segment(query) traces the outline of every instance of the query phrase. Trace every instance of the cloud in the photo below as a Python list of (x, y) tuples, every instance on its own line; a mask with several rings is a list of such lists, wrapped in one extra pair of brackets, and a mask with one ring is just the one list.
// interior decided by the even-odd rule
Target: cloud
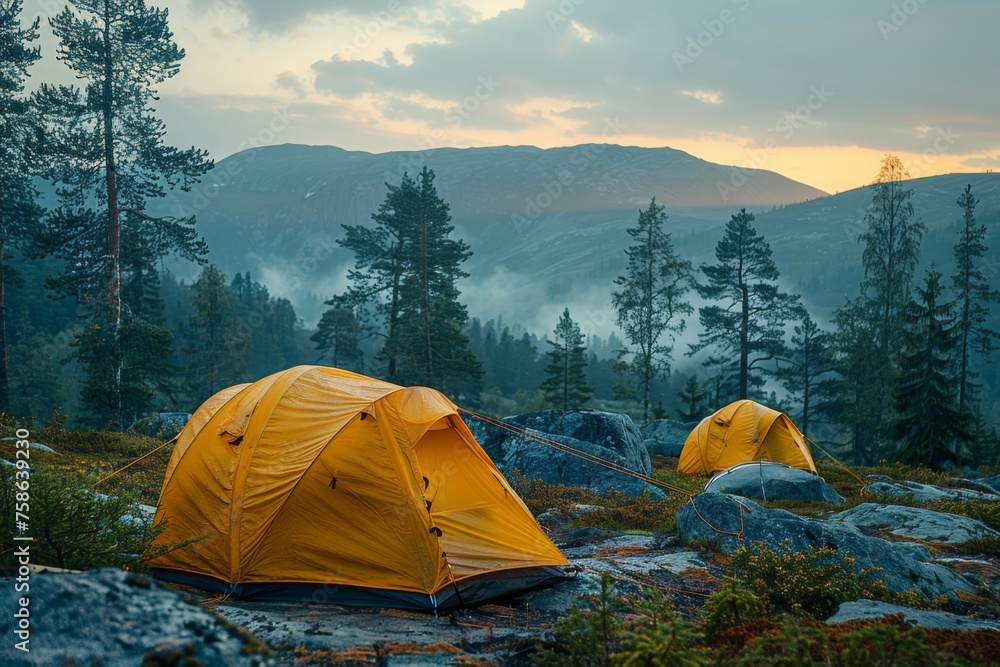
[(700, 102), (713, 105), (718, 105), (722, 103), (722, 94), (718, 91), (697, 89), (695, 90), (681, 90), (680, 92), (686, 96), (691, 97)]

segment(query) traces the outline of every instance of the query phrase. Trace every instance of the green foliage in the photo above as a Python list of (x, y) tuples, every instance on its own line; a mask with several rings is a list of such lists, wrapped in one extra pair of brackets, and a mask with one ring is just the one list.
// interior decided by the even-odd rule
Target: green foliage
[(330, 364), (334, 367), (352, 370), (361, 370), (358, 364), (363, 356), (358, 346), (362, 330), (360, 323), (347, 302), (346, 297), (336, 296), (324, 302), (331, 307), (323, 313), (316, 332), (309, 338), (315, 345), (315, 349), (320, 352), (322, 358), (328, 356)]
[(79, 419), (84, 424), (116, 430), (128, 427), (141, 416), (153, 409), (158, 388), (169, 372), (169, 358), (172, 336), (170, 332), (142, 318), (125, 321), (116, 329), (98, 320), (84, 329), (76, 341), (76, 356), (87, 373), (80, 399), (88, 412)]
[(614, 655), (620, 648), (622, 639), (622, 629), (615, 613), (621, 602), (615, 598), (611, 576), (606, 572), (601, 572), (599, 593), (584, 596), (588, 608), (584, 609), (574, 604), (567, 615), (558, 620), (553, 629), (555, 645), (542, 648), (535, 654), (534, 663), (542, 667), (609, 667), (615, 664)]
[(842, 377), (833, 414), (844, 424), (851, 428), (856, 460), (861, 463), (873, 464), (885, 452), (881, 430), (885, 417), (891, 410), (895, 365), (902, 340), (902, 317), (909, 299), (909, 288), (919, 258), (921, 240), (927, 228), (915, 217), (910, 199), (914, 191), (906, 186), (909, 174), (898, 157), (887, 153), (877, 177), (871, 186), (872, 204), (865, 216), (866, 230), (858, 240), (865, 245), (862, 254), (865, 275), (857, 298), (850, 301), (835, 314), (840, 361), (837, 368)]
[(962, 447), (973, 439), (969, 429), (969, 415), (960, 411), (957, 400), (958, 380), (955, 358), (960, 332), (956, 329), (952, 303), (945, 301), (940, 274), (932, 269), (927, 272), (923, 287), (918, 287), (919, 301), (912, 301), (902, 316), (904, 326), (903, 345), (899, 357), (899, 375), (894, 391), (895, 413), (888, 430), (899, 445), (896, 458), (903, 463), (925, 463), (933, 467), (958, 463), (963, 456)]
[(962, 210), (963, 218), (959, 234), (959, 239), (954, 248), (956, 271), (952, 278), (952, 286), (956, 305), (959, 366), (958, 371), (959, 411), (964, 413), (976, 407), (978, 402), (976, 376), (971, 364), (978, 359), (985, 362), (996, 346), (1000, 333), (988, 325), (991, 305), (1000, 303), (1000, 290), (992, 289), (989, 276), (985, 275), (981, 267), (987, 249), (985, 242), (987, 231), (986, 225), (977, 225), (975, 219), (975, 209), (979, 202), (972, 193), (970, 184), (956, 202)]
[(831, 373), (834, 367), (834, 351), (831, 334), (822, 331), (806, 312), (800, 325), (795, 326), (787, 356), (777, 374), (787, 392), (792, 403), (800, 407), (795, 416), (795, 422), (804, 435), (808, 436), (810, 423), (816, 421), (816, 413), (823, 411), (825, 405), (829, 400), (832, 389)]
[(955, 665), (964, 663), (953, 658), (942, 656), (934, 647), (927, 645), (925, 632), (919, 628), (905, 628), (901, 631), (895, 624), (876, 623), (843, 636), (844, 647), (841, 652), (839, 664), (845, 667), (893, 667), (899, 665), (910, 667), (936, 667), (940, 665)]
[(865, 570), (859, 575), (851, 555), (839, 555), (835, 548), (827, 546), (817, 547), (811, 546), (805, 552), (788, 549), (787, 542), (783, 550), (772, 550), (759, 543), (752, 546), (741, 545), (732, 553), (732, 564), (736, 578), (741, 584), (750, 588), (775, 611), (782, 612), (806, 613), (818, 618), (826, 618), (843, 602), (862, 598), (885, 599), (892, 597), (882, 580), (876, 579), (874, 570)]
[(623, 667), (667, 666), (674, 667), (700, 667), (712, 663), (710, 650), (704, 647), (704, 636), (698, 625), (683, 620), (670, 603), (658, 590), (647, 589), (645, 597), (635, 604), (636, 615), (628, 619), (623, 626), (625, 636), (621, 650), (614, 657), (614, 664)]
[(753, 226), (754, 216), (743, 209), (727, 223), (724, 236), (717, 244), (715, 253), (718, 263), (713, 265), (703, 264), (701, 270), (708, 282), (697, 285), (698, 293), (713, 304), (699, 308), (699, 316), (702, 327), (697, 343), (690, 346), (688, 354), (692, 355), (708, 347), (714, 347), (723, 358), (735, 360), (738, 367), (737, 398), (748, 398), (752, 382), (750, 376), (761, 372), (762, 365), (780, 355), (784, 348), (783, 335), (786, 321), (803, 316), (798, 297), (780, 291), (778, 284), (779, 272), (771, 256), (771, 247)]
[(810, 626), (795, 618), (787, 618), (785, 624), (780, 627), (775, 635), (760, 637), (750, 643), (744, 655), (736, 664), (747, 667), (756, 666), (791, 667), (825, 667), (831, 663), (831, 651), (828, 637), (823, 630)]
[(643, 403), (643, 420), (648, 421), (652, 383), (669, 372), (674, 337), (682, 333), (686, 325), (683, 316), (694, 311), (684, 297), (690, 286), (691, 263), (676, 254), (670, 234), (664, 230), (667, 217), (664, 206), (657, 205), (654, 196), (647, 210), (640, 211), (637, 225), (626, 230), (634, 244), (624, 251), (628, 257), (627, 275), (616, 277), (614, 283), (622, 289), (612, 292), (612, 304), (616, 312), (616, 323), (622, 330), (629, 345), (620, 351), (617, 369), (635, 382), (634, 393)]
[[(148, 552), (151, 543), (163, 528), (151, 526), (151, 518), (137, 508), (138, 495), (126, 492), (103, 495), (92, 490), (93, 475), (61, 472), (49, 467), (35, 467), (30, 477), (30, 517), (31, 533), (35, 540), (31, 547), (32, 561), (38, 564), (73, 569), (85, 569), (99, 567), (123, 567), (129, 569), (139, 569), (143, 567), (138, 557)], [(15, 504), (20, 501), (10, 476), (5, 476), (0, 492), (3, 525), (0, 534), (4, 536), (0, 564), (11, 566), (14, 560), (6, 536), (14, 535)]]
[(554, 331), (554, 340), (547, 342), (553, 347), (546, 354), (549, 358), (549, 363), (545, 368), (546, 378), (540, 386), (549, 404), (564, 410), (581, 408), (593, 394), (592, 388), (587, 385), (585, 372), (587, 361), (585, 354), (586, 348), (583, 344), (583, 337), (578, 325), (573, 321), (567, 307), (561, 316)]
[[(438, 196), (434, 183), (434, 172), (424, 167), (415, 179), (405, 173), (398, 187), (387, 183), (388, 194), (372, 218), (376, 226), (344, 226), (345, 237), (337, 242), (355, 254), (355, 268), (347, 273), (351, 283), (347, 296), (372, 329), (386, 337), (377, 359), (386, 362), (385, 378), (398, 384), (432, 386), (456, 397), (477, 395), (480, 388), (481, 366), (470, 351), (469, 340), (463, 332), (468, 316), (465, 306), (458, 301), (457, 281), (469, 275), (460, 266), (472, 255), (465, 241), (449, 238), (453, 229), (448, 204)], [(367, 307), (374, 307), (373, 317), (368, 317)]]
[(33, 180), (37, 172), (37, 162), (32, 155), (40, 119), (24, 92), (24, 85), (30, 68), (40, 57), (40, 48), (30, 46), (38, 37), (39, 19), (22, 28), (20, 17), (22, 0), (13, 0), (0, 3), (0, 412), (8, 412), (11, 407), (8, 389), (6, 284), (19, 278), (19, 274), (11, 264), (11, 250), (31, 246), (43, 211), (36, 203), (37, 193)]
[(700, 384), (696, 375), (693, 374), (688, 377), (683, 386), (683, 390), (676, 395), (685, 407), (684, 411), (678, 415), (679, 421), (690, 422), (699, 420), (707, 415), (708, 411), (706, 401), (709, 397), (709, 392), (705, 391)]
[(715, 637), (724, 631), (733, 628), (754, 618), (760, 617), (765, 614), (764, 606), (760, 598), (754, 593), (737, 585), (735, 581), (730, 580), (721, 588), (710, 596), (702, 608), (702, 616), (704, 621), (706, 635), (711, 638)]
[(191, 287), (191, 300), (193, 312), (188, 321), (186, 330), (187, 342), (182, 348), (188, 362), (186, 377), (188, 388), (197, 401), (203, 400), (224, 388), (247, 380), (246, 354), (250, 337), (237, 325), (241, 314), (231, 289), (227, 286), (225, 274), (215, 265), (207, 265), (202, 271)]

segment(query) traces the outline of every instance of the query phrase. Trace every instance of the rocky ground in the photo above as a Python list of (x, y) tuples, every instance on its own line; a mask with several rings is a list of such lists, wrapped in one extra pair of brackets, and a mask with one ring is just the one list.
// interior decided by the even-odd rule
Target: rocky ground
[[(859, 569), (879, 567), (892, 591), (919, 591), (926, 599), (941, 598), (951, 612), (911, 609), (866, 599), (842, 604), (827, 621), (834, 623), (899, 614), (912, 624), (926, 628), (1000, 630), (1000, 534), (981, 520), (953, 513), (971, 503), (981, 508), (1000, 502), (1000, 478), (961, 480), (937, 476), (914, 481), (882, 475), (828, 484), (816, 476), (782, 466), (753, 466), (714, 481), (689, 504), (668, 500), (670, 518), (676, 516), (676, 530), (625, 529), (629, 512), (656, 502), (638, 481), (622, 491), (611, 514), (600, 496), (621, 480), (540, 449), (526, 437), (490, 432), (476, 424), (477, 436), (506, 473), (532, 469), (550, 485), (573, 485), (589, 489), (586, 501), (567, 500), (566, 487), (550, 486), (525, 499), (555, 543), (580, 570), (577, 579), (515, 598), (441, 616), (384, 609), (351, 609), (331, 605), (221, 600), (194, 589), (164, 586), (144, 576), (107, 568), (80, 573), (51, 572), (31, 574), (32, 623), (31, 654), (0, 650), (0, 664), (190, 666), (217, 665), (529, 665), (537, 645), (550, 639), (554, 623), (598, 588), (602, 573), (610, 574), (617, 595), (632, 596), (652, 587), (661, 591), (688, 620), (700, 620), (702, 604), (732, 574), (731, 555), (740, 546), (759, 543), (771, 549), (833, 548), (854, 558)], [(558, 437), (647, 474), (670, 475), (677, 462), (663, 453), (677, 450), (688, 425), (661, 420), (641, 433), (627, 418), (599, 413), (548, 411), (515, 418), (519, 426)], [(3, 581), (0, 606), (17, 608), (13, 579)], [(11, 637), (18, 619), (0, 614), (0, 635)], [(650, 461), (649, 448), (660, 453)]]

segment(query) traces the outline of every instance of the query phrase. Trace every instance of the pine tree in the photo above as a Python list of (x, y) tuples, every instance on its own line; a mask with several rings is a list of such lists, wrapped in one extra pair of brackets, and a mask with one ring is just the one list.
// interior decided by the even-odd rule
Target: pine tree
[(788, 394), (801, 408), (797, 416), (796, 422), (804, 435), (808, 436), (810, 423), (814, 422), (816, 413), (822, 410), (822, 405), (828, 398), (834, 362), (834, 353), (831, 335), (821, 330), (811, 318), (808, 313), (804, 313), (801, 324), (794, 327), (794, 332), (784, 365), (780, 367), (777, 374)]
[[(164, 145), (165, 125), (154, 115), (155, 86), (176, 75), (185, 52), (177, 47), (167, 26), (167, 11), (146, 6), (144, 0), (71, 0), (71, 4), (49, 21), (59, 42), (58, 56), (85, 84), (83, 88), (43, 85), (33, 98), (48, 125), (46, 178), (56, 184), (58, 204), (50, 213), (42, 248), (67, 261), (63, 273), (49, 284), (59, 294), (76, 297), (90, 308), (92, 323), (77, 349), (80, 357), (96, 360), (94, 344), (109, 356), (109, 363), (85, 363), (90, 372), (107, 373), (103, 378), (88, 377), (88, 385), (103, 389), (84, 393), (106, 403), (88, 403), (93, 412), (120, 424), (127, 410), (123, 396), (126, 385), (147, 384), (154, 379), (148, 373), (126, 363), (127, 345), (147, 350), (146, 355), (161, 354), (164, 331), (146, 321), (140, 324), (142, 304), (123, 302), (122, 286), (139, 265), (146, 272), (166, 255), (202, 262), (207, 248), (194, 229), (194, 218), (152, 217), (145, 212), (147, 201), (162, 197), (172, 188), (187, 190), (212, 166), (204, 151), (193, 148), (181, 150)], [(144, 377), (141, 382), (128, 377), (134, 371)], [(135, 323), (126, 342), (124, 329)]]
[(900, 357), (900, 376), (894, 389), (895, 415), (890, 427), (891, 436), (899, 445), (898, 459), (902, 462), (928, 465), (937, 470), (946, 464), (956, 464), (962, 456), (962, 447), (972, 441), (969, 416), (959, 411), (957, 403), (958, 385), (956, 354), (959, 350), (960, 334), (955, 321), (954, 304), (945, 300), (941, 277), (932, 267), (925, 276), (924, 286), (916, 288), (920, 301), (911, 301), (903, 315), (904, 330), (902, 351)]
[(592, 397), (593, 390), (587, 385), (585, 371), (587, 363), (583, 336), (577, 324), (573, 321), (567, 307), (560, 318), (554, 331), (554, 340), (548, 342), (553, 348), (546, 353), (550, 361), (545, 369), (546, 378), (540, 387), (549, 403), (565, 410), (580, 408)]
[(331, 364), (335, 367), (361, 371), (355, 366), (361, 357), (361, 351), (358, 346), (361, 333), (361, 325), (344, 297), (336, 296), (324, 302), (331, 307), (322, 315), (317, 331), (309, 338), (315, 345), (315, 349), (321, 353), (321, 359), (329, 355)]
[(208, 264), (191, 287), (191, 302), (194, 311), (189, 320), (187, 330), (190, 342), (185, 351), (189, 361), (188, 374), (188, 385), (197, 403), (226, 387), (247, 380), (246, 354), (249, 338), (239, 327), (236, 300), (226, 283), (226, 277), (219, 268)]
[(40, 58), (40, 49), (29, 45), (38, 38), (39, 19), (23, 28), (20, 21), (21, 0), (0, 0), (0, 413), (10, 412), (7, 324), (6, 284), (16, 278), (16, 272), (10, 265), (9, 251), (31, 244), (42, 212), (36, 202), (37, 194), (32, 179), (37, 170), (32, 155), (35, 136), (38, 130), (38, 118), (30, 101), (23, 93), (29, 68)]
[(433, 183), (435, 173), (425, 167), (415, 179), (405, 173), (399, 186), (387, 184), (388, 192), (377, 213), (373, 214), (374, 227), (345, 226), (346, 236), (338, 243), (355, 253), (355, 267), (348, 275), (352, 283), (348, 293), (353, 304), (375, 303), (379, 331), (386, 339), (378, 357), (387, 364), (386, 379), (400, 384), (432, 386), (452, 395), (475, 396), (479, 391), (482, 369), (469, 348), (469, 341), (463, 331), (468, 319), (466, 308), (458, 299), (457, 281), (469, 275), (460, 267), (472, 254), (464, 241), (449, 238), (453, 229), (448, 204), (439, 197)]
[(702, 388), (696, 375), (693, 374), (688, 377), (683, 386), (682, 391), (677, 393), (677, 397), (681, 400), (685, 407), (685, 410), (679, 414), (680, 420), (686, 422), (690, 422), (699, 420), (705, 416), (706, 409), (705, 404), (705, 400), (709, 397), (709, 393)]
[(953, 290), (956, 296), (957, 322), (959, 341), (959, 409), (962, 413), (975, 412), (975, 374), (970, 367), (971, 360), (977, 356), (985, 360), (995, 348), (1000, 334), (988, 326), (991, 304), (1000, 302), (1000, 291), (991, 289), (989, 280), (977, 263), (984, 257), (987, 248), (984, 243), (987, 231), (986, 225), (976, 225), (975, 210), (978, 203), (969, 184), (957, 201), (963, 212), (963, 219), (958, 243), (954, 247), (956, 271), (952, 279)]
[(680, 258), (674, 249), (670, 233), (663, 230), (667, 219), (664, 206), (657, 205), (654, 196), (647, 210), (640, 211), (637, 226), (626, 230), (635, 243), (624, 251), (628, 257), (627, 273), (614, 281), (622, 290), (612, 292), (612, 303), (617, 315), (617, 324), (622, 330), (630, 346), (621, 350), (619, 369), (637, 382), (635, 393), (643, 403), (643, 421), (648, 421), (650, 394), (653, 382), (669, 373), (674, 336), (682, 333), (686, 324), (682, 316), (693, 312), (691, 305), (682, 299), (690, 286), (691, 263)]
[(770, 246), (753, 226), (754, 216), (743, 209), (727, 223), (725, 234), (716, 247), (717, 264), (700, 266), (708, 283), (696, 285), (700, 295), (714, 304), (698, 309), (702, 329), (698, 343), (690, 346), (689, 356), (711, 346), (738, 364), (738, 382), (737, 399), (747, 399), (753, 384), (754, 371), (779, 356), (784, 347), (783, 338), (785, 322), (802, 315), (798, 297), (780, 291), (777, 284), (779, 273), (772, 259)]

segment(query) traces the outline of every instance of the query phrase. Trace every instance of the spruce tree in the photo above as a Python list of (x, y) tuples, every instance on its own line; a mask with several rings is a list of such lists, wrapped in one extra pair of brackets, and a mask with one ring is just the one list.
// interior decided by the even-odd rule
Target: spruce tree
[(697, 286), (698, 293), (713, 304), (698, 309), (702, 327), (697, 344), (690, 345), (689, 356), (711, 345), (724, 357), (734, 360), (738, 368), (738, 386), (736, 399), (747, 399), (754, 381), (752, 376), (767, 363), (775, 360), (783, 350), (784, 325), (791, 319), (801, 317), (799, 298), (781, 291), (778, 286), (779, 272), (771, 256), (771, 247), (753, 226), (754, 216), (743, 209), (727, 223), (725, 234), (716, 247), (717, 264), (700, 266), (708, 282)]
[[(146, 211), (146, 204), (175, 188), (187, 190), (212, 166), (204, 151), (193, 148), (182, 150), (164, 145), (165, 126), (155, 115), (156, 86), (177, 74), (185, 52), (177, 47), (167, 23), (168, 11), (146, 6), (144, 0), (71, 0), (71, 4), (49, 21), (59, 42), (58, 56), (84, 83), (84, 87), (43, 85), (33, 97), (48, 125), (45, 176), (56, 185), (58, 204), (50, 213), (42, 248), (65, 260), (65, 270), (49, 284), (59, 294), (75, 297), (88, 306), (92, 322), (77, 349), (89, 373), (103, 373), (101, 377), (88, 377), (87, 405), (94, 414), (120, 425), (127, 411), (126, 386), (150, 392), (157, 382), (148, 363), (130, 367), (128, 348), (144, 349), (146, 356), (163, 354), (163, 330), (144, 317), (142, 304), (123, 301), (123, 285), (135, 280), (137, 272), (151, 275), (160, 259), (169, 255), (202, 262), (207, 248), (194, 229), (194, 218), (152, 217)], [(109, 360), (97, 364), (97, 347)]]
[(361, 371), (358, 365), (362, 355), (359, 345), (361, 333), (361, 325), (344, 297), (336, 296), (325, 302), (330, 308), (323, 313), (316, 332), (309, 338), (315, 345), (315, 349), (320, 352), (321, 358), (329, 357), (331, 364), (335, 367)]
[(821, 330), (808, 313), (804, 313), (801, 324), (795, 326), (789, 349), (777, 374), (790, 398), (800, 406), (796, 422), (803, 434), (808, 436), (809, 427), (828, 399), (834, 364), (834, 351), (830, 334)]
[(188, 386), (197, 404), (223, 388), (247, 380), (246, 354), (249, 338), (240, 328), (236, 300), (226, 282), (226, 277), (216, 265), (207, 265), (191, 287), (191, 303), (193, 310), (186, 330), (190, 341), (185, 350), (188, 365)]
[(554, 340), (548, 342), (553, 348), (545, 353), (550, 360), (544, 370), (546, 377), (540, 387), (549, 403), (564, 410), (580, 408), (592, 397), (594, 391), (587, 385), (585, 372), (587, 363), (583, 336), (577, 324), (573, 321), (567, 307), (561, 316), (554, 331)]
[(848, 427), (853, 459), (860, 464), (871, 465), (879, 461), (883, 409), (880, 385), (872, 379), (873, 369), (881, 368), (885, 360), (874, 342), (877, 328), (863, 299), (859, 298), (849, 302), (835, 312), (833, 320), (836, 328), (833, 337), (835, 356), (835, 375), (830, 382), (830, 400), (824, 410), (833, 421)]
[(961, 412), (975, 412), (975, 375), (970, 366), (974, 358), (987, 359), (996, 346), (1000, 333), (989, 327), (990, 305), (1000, 302), (1000, 291), (991, 289), (989, 278), (985, 275), (979, 265), (986, 252), (985, 238), (987, 233), (986, 225), (976, 225), (975, 208), (979, 202), (972, 193), (970, 183), (956, 202), (962, 210), (962, 220), (958, 242), (954, 248), (956, 271), (952, 278), (952, 288), (956, 298), (957, 322), (959, 341), (959, 394), (958, 405)]
[(705, 391), (700, 384), (696, 375), (693, 374), (688, 377), (683, 386), (681, 391), (677, 393), (677, 397), (681, 400), (686, 409), (679, 414), (680, 421), (689, 422), (699, 420), (705, 416), (706, 410), (705, 401), (709, 396), (709, 392)]
[(628, 343), (620, 352), (618, 369), (636, 381), (635, 393), (643, 404), (643, 420), (648, 422), (650, 395), (653, 382), (669, 373), (674, 337), (684, 330), (686, 323), (683, 317), (694, 310), (683, 298), (690, 285), (691, 263), (679, 257), (673, 246), (671, 235), (664, 229), (667, 218), (664, 206), (657, 205), (654, 196), (647, 210), (640, 211), (637, 225), (627, 230), (634, 243), (625, 251), (628, 258), (627, 273), (614, 281), (622, 290), (612, 292), (612, 302), (617, 318), (616, 323), (622, 330)]
[(944, 465), (958, 463), (963, 453), (963, 447), (973, 441), (969, 416), (958, 410), (958, 371), (956, 361), (961, 334), (956, 324), (953, 303), (946, 301), (940, 274), (932, 268), (927, 271), (923, 286), (917, 288), (918, 301), (912, 301), (902, 315), (904, 327), (899, 378), (894, 389), (895, 416), (890, 426), (890, 433), (899, 446), (897, 458), (903, 463), (922, 464), (939, 470)]
[(469, 341), (463, 330), (468, 320), (466, 308), (459, 300), (457, 281), (468, 276), (460, 267), (472, 255), (465, 241), (449, 238), (453, 229), (448, 204), (438, 196), (434, 183), (434, 172), (425, 167), (414, 179), (405, 173), (398, 187), (387, 183), (388, 194), (373, 217), (375, 227), (345, 226), (345, 238), (338, 243), (355, 253), (355, 268), (348, 273), (352, 284), (347, 293), (355, 307), (374, 303), (378, 332), (386, 338), (377, 358), (386, 363), (386, 379), (399, 384), (431, 386), (457, 397), (473, 398), (478, 394), (482, 372), (480, 365), (469, 349)]
[(33, 63), (40, 58), (40, 49), (29, 45), (38, 38), (39, 19), (23, 27), (20, 18), (22, 0), (0, 0), (0, 413), (10, 412), (7, 324), (6, 285), (18, 276), (10, 263), (10, 251), (30, 245), (36, 232), (41, 212), (32, 178), (37, 171), (33, 150), (39, 126), (37, 113), (24, 93), (25, 80)]

